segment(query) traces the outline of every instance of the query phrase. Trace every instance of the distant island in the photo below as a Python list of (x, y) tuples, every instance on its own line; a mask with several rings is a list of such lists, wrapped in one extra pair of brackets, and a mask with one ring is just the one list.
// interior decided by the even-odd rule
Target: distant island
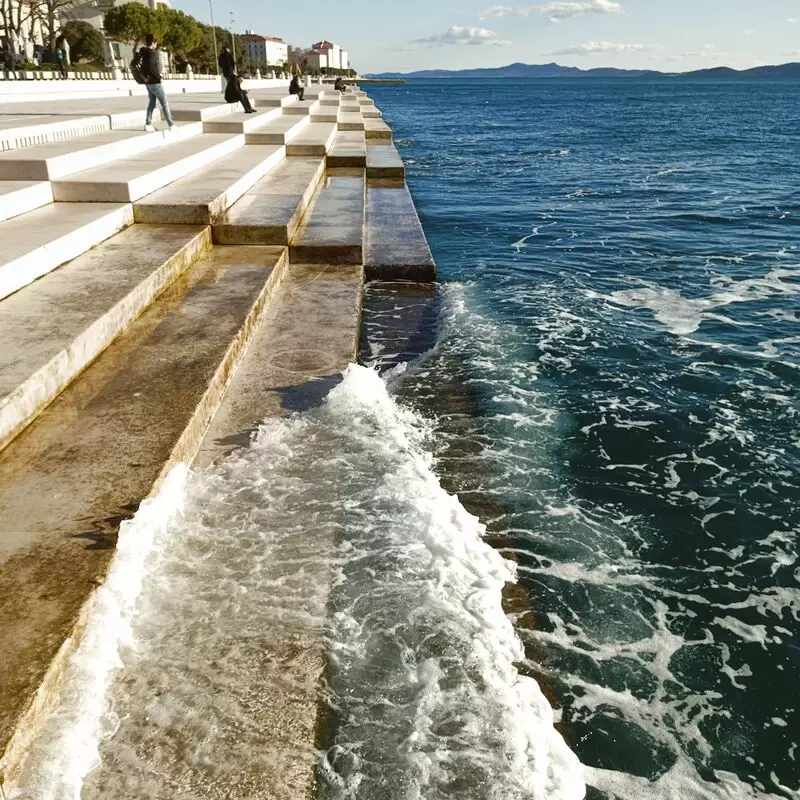
[(391, 72), (365, 75), (364, 78), (391, 79), (460, 78), (561, 78), (565, 77), (626, 78), (651, 77), (713, 78), (719, 79), (734, 78), (800, 78), (800, 63), (794, 62), (781, 65), (756, 67), (744, 70), (737, 70), (727, 67), (720, 67), (677, 73), (671, 73), (652, 70), (638, 70), (607, 68), (595, 68), (586, 70), (575, 67), (566, 67), (554, 63), (539, 65), (516, 63), (502, 67), (458, 70), (425, 70), (408, 73)]

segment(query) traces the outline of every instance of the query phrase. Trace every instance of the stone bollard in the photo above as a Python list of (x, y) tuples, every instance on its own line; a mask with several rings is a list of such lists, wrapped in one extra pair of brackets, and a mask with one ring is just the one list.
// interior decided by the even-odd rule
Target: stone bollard
[(187, 64), (186, 69), (186, 79), (189, 80), (193, 80), (194, 78), (194, 73), (191, 64)]
[(113, 69), (113, 79), (116, 81), (123, 81), (123, 74), (121, 68), (116, 64)]
[(311, 76), (307, 75), (305, 76), (304, 77), (304, 86), (307, 88), (311, 86)]

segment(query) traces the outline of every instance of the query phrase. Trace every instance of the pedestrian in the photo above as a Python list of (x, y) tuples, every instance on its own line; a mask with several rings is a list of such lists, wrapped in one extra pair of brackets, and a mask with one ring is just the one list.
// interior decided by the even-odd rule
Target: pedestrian
[(218, 64), (223, 76), (228, 80), (235, 76), (236, 68), (234, 57), (228, 46), (224, 46), (218, 60)]
[(249, 99), (247, 91), (242, 88), (242, 83), (245, 77), (240, 74), (232, 77), (228, 79), (225, 92), (225, 100), (229, 103), (241, 103), (244, 108), (246, 114), (256, 113), (256, 109), (253, 108)]
[(68, 55), (66, 37), (62, 32), (56, 40), (55, 44), (56, 50), (56, 58), (59, 70), (60, 77), (63, 79), (68, 79)]
[(146, 117), (145, 131), (154, 131), (152, 120), (157, 101), (160, 106), (162, 117), (168, 124), (170, 131), (175, 127), (162, 81), (158, 57), (156, 51), (158, 44), (155, 36), (151, 33), (145, 36), (145, 46), (140, 49), (137, 59), (138, 65), (145, 80), (145, 84), (149, 98)]
[(294, 95), (298, 95), (298, 100), (303, 102), (304, 96), (304, 88), (300, 82), (299, 76), (296, 73), (292, 78), (289, 89), (290, 94)]

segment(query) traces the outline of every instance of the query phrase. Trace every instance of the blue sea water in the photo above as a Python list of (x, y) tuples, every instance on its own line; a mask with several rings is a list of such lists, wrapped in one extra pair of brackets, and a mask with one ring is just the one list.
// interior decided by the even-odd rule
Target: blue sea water
[(487, 525), (487, 540), (515, 562), (525, 596), (506, 599), (527, 654), (519, 670), (536, 678), (556, 710), (559, 730), (585, 767), (590, 798), (797, 797), (800, 790), (800, 564), (797, 559), (800, 524), (800, 213), (797, 129), (800, 87), (796, 82), (705, 82), (679, 80), (425, 81), (369, 89), (391, 126), (439, 269), (436, 346), (392, 384), (397, 400), (432, 422), (435, 469), (446, 485)]

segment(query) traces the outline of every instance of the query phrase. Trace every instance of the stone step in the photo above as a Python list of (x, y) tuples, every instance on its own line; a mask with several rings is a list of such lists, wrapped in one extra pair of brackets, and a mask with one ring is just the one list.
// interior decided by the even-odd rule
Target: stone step
[(406, 280), (425, 282), (435, 280), (435, 264), (410, 193), (406, 185), (387, 187), (373, 184), (371, 180), (367, 187), (364, 266), (367, 279)]
[(0, 223), (0, 241), (4, 245), (0, 249), (0, 300), (83, 253), (133, 223), (133, 207), (129, 204), (107, 203), (66, 203), (48, 205), (23, 215)]
[(318, 101), (314, 99), (306, 99), (302, 101), (296, 100), (295, 103), (283, 107), (283, 113), (289, 115), (300, 115), (311, 114), (313, 109), (317, 109), (319, 105)]
[(134, 218), (137, 223), (191, 224), (210, 224), (285, 158), (285, 147), (281, 145), (247, 145), (141, 199), (134, 204)]
[(51, 114), (9, 113), (9, 109), (3, 106), (0, 118), (0, 151), (32, 146), (37, 144), (72, 139), (80, 136), (99, 133), (110, 129), (109, 117), (105, 115), (85, 116), (66, 116)]
[(310, 110), (311, 122), (322, 123), (337, 123), (339, 116), (339, 111), (338, 106), (326, 106), (319, 103)]
[(353, 112), (340, 109), (337, 118), (337, 126), (339, 131), (365, 131), (365, 122), (360, 110)]
[(0, 181), (0, 222), (19, 216), (53, 202), (52, 189), (49, 182), (17, 181)]
[(382, 178), (405, 179), (405, 170), (403, 161), (395, 147), (390, 141), (382, 140), (370, 140), (367, 149), (367, 174), (369, 178)]
[(244, 134), (201, 134), (184, 141), (162, 147), (140, 155), (136, 158), (126, 159), (81, 172), (53, 182), (53, 193), (56, 201), (87, 202), (133, 202), (206, 165), (244, 145)]
[(250, 244), (273, 244), (288, 245), (294, 236), (306, 212), (325, 170), (325, 159), (318, 157), (297, 157), (283, 161), (252, 188), (213, 225), (214, 242), (225, 245)]
[(336, 123), (315, 123), (311, 122), (295, 135), (287, 145), (287, 156), (325, 156), (332, 145), (337, 132)]
[(245, 137), (246, 144), (253, 145), (286, 144), (310, 122), (310, 117), (306, 115), (298, 116), (282, 115), (269, 121), (265, 124), (253, 130), (246, 132)]
[(327, 155), (326, 163), (329, 168), (366, 168), (367, 146), (364, 132), (358, 131), (343, 131), (339, 130)]
[[(83, 612), (96, 587), (103, 583), (113, 555), (120, 522), (131, 517), (141, 502), (157, 492), (174, 466), (191, 461), (285, 265), (285, 248), (230, 248), (213, 249), (188, 269), (136, 321), (1, 454), (0, 465), (0, 667), (4, 689), (0, 696), (0, 752), (5, 751), (6, 775), (17, 772), (29, 736), (34, 735), (57, 692), (59, 677), (82, 635)], [(43, 683), (49, 690), (33, 701)]]
[(4, 344), (0, 354), (0, 451), (134, 320), (181, 273), (211, 244), (210, 229), (197, 227), (134, 225), (2, 301), (0, 305), (0, 339)]
[(148, 132), (141, 130), (112, 130), (75, 139), (44, 144), (0, 153), (0, 180), (53, 180), (85, 170), (104, 165), (115, 160), (129, 158), (146, 151), (190, 138), (203, 132), (200, 122), (177, 126), (170, 132), (162, 123), (159, 130)]
[(241, 108), (239, 104), (231, 104), (220, 100), (221, 95), (216, 95), (216, 104), (210, 104), (206, 101), (195, 98), (177, 101), (169, 97), (170, 107), (173, 118), (176, 122), (187, 122), (206, 121), (230, 115), (239, 112)]
[(381, 119), (369, 118), (364, 120), (366, 138), (371, 140), (380, 139), (392, 140), (392, 129)]
[(253, 114), (248, 114), (242, 111), (228, 116), (203, 122), (203, 132), (208, 133), (247, 133), (259, 130), (268, 123), (273, 120), (282, 118), (282, 109), (279, 107), (260, 110)]
[(290, 263), (337, 264), (363, 264), (364, 213), (365, 209), (365, 177), (363, 169), (358, 170), (329, 170), (317, 195), (290, 246)]

